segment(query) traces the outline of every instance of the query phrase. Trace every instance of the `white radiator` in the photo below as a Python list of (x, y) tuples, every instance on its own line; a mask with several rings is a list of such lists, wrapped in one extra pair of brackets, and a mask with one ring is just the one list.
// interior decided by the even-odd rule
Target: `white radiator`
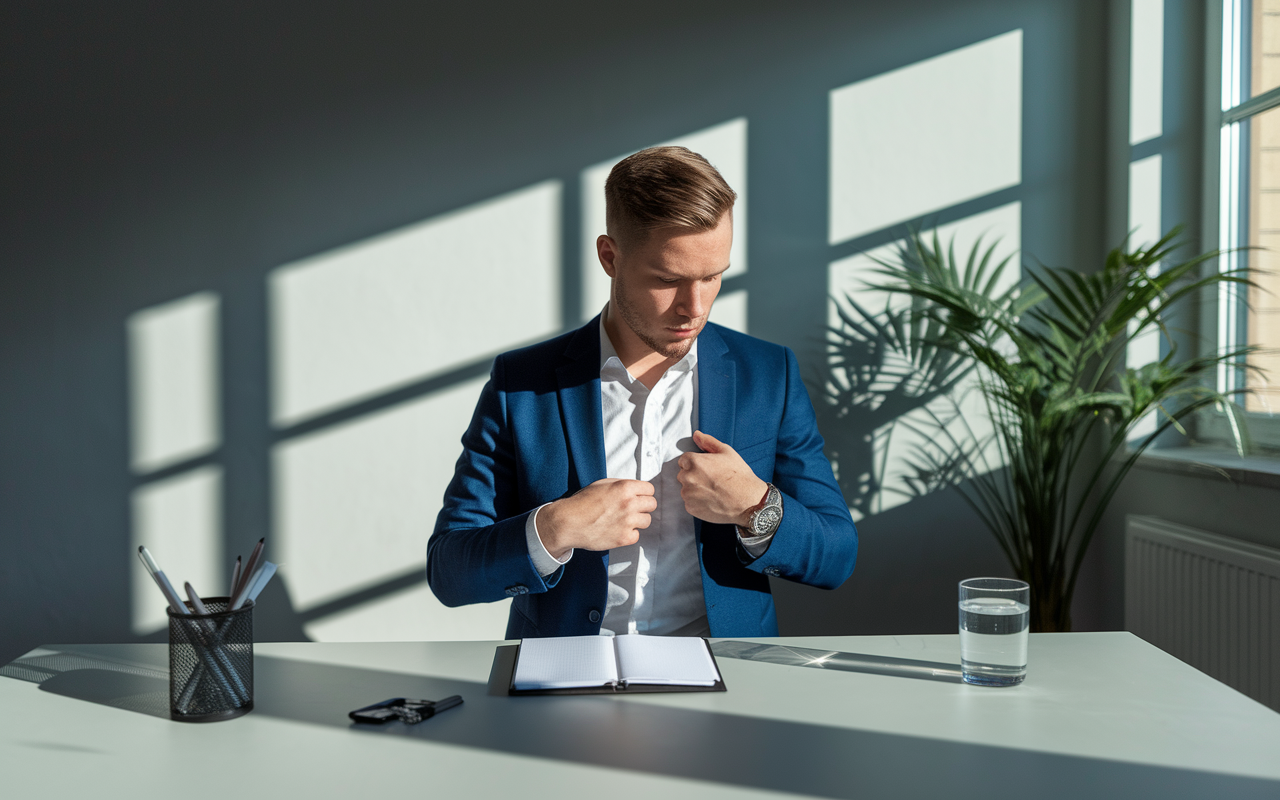
[(1126, 527), (1125, 628), (1147, 641), (1269, 707), (1280, 712), (1280, 551), (1173, 524), (1155, 517), (1129, 515)]

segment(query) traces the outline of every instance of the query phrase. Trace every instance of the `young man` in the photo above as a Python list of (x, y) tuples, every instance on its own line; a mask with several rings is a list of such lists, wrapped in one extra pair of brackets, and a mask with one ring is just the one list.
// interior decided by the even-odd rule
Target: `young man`
[(848, 578), (854, 568), (858, 537), (823, 450), (814, 415), (792, 351), (707, 323), (729, 259), (735, 193), (705, 158), (680, 147), (657, 147), (632, 155), (614, 167), (605, 185), (607, 234), (597, 239), (599, 261), (612, 280), (610, 301), (601, 315), (580, 329), (536, 345), (498, 356), (482, 393), (428, 548), (427, 576), (436, 597), (449, 606), (513, 598), (506, 638), (614, 633), (748, 637), (778, 635), (767, 575), (832, 589)]

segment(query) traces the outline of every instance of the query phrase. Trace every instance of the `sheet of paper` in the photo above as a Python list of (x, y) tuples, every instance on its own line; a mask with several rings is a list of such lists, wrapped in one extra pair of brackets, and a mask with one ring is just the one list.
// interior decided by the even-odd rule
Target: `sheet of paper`
[(619, 671), (622, 678), (630, 683), (711, 686), (719, 680), (719, 673), (703, 639), (696, 637), (675, 637), (632, 635), (624, 635), (613, 638), (618, 656)]
[(600, 686), (617, 680), (616, 661), (610, 637), (580, 636), (579, 637), (527, 638), (522, 640), (513, 682), (514, 688), (518, 690), (571, 688)]

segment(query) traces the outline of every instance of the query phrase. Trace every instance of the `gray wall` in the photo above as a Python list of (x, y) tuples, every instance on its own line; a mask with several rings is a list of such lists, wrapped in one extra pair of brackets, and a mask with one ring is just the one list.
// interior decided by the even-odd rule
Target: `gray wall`
[[(1011, 200), (1021, 201), (1023, 252), (1047, 264), (1093, 264), (1104, 251), (1108, 8), (1100, 1), (707, 2), (490, 4), (343, 3), (310, 1), (261, 4), (9, 3), (0, 12), (0, 377), (0, 662), (42, 642), (129, 641), (130, 491), (125, 320), (137, 310), (208, 288), (220, 293), (225, 550), (229, 558), (272, 530), (270, 451), (279, 436), (268, 424), (265, 274), (276, 266), (550, 178), (565, 181), (564, 325), (577, 324), (579, 171), (612, 156), (738, 116), (749, 118), (750, 271), (736, 288), (749, 289), (751, 333), (793, 347), (816, 388), (823, 379), (828, 262), (894, 238), (891, 230), (833, 247), (827, 245), (827, 92), (1017, 28), (1024, 30), (1023, 181), (1000, 196), (942, 211), (928, 221), (945, 223)], [(932, 495), (862, 521), (860, 563), (852, 580), (833, 593), (777, 584), (783, 633), (946, 632), (954, 626), (954, 581), (972, 574), (1009, 572), (994, 545), (954, 494)], [(260, 604), (259, 639), (297, 638), (302, 631), (282, 580)], [(388, 406), (440, 388), (428, 381), (377, 401)], [(1112, 621), (1109, 612), (1078, 615), (1079, 628)], [(827, 430), (828, 438), (867, 433)]]

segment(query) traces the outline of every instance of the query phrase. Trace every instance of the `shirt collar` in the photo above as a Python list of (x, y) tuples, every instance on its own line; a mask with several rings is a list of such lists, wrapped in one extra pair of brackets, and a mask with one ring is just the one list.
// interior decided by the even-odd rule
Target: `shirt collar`
[[(604, 319), (605, 312), (603, 310), (599, 317), (600, 367), (602, 375), (607, 368), (612, 367), (624, 373), (630, 378), (630, 373), (625, 369), (605, 328)], [(698, 343), (696, 337), (688, 353), (679, 361), (668, 369), (668, 372), (688, 372), (695, 368), (697, 364)]]

